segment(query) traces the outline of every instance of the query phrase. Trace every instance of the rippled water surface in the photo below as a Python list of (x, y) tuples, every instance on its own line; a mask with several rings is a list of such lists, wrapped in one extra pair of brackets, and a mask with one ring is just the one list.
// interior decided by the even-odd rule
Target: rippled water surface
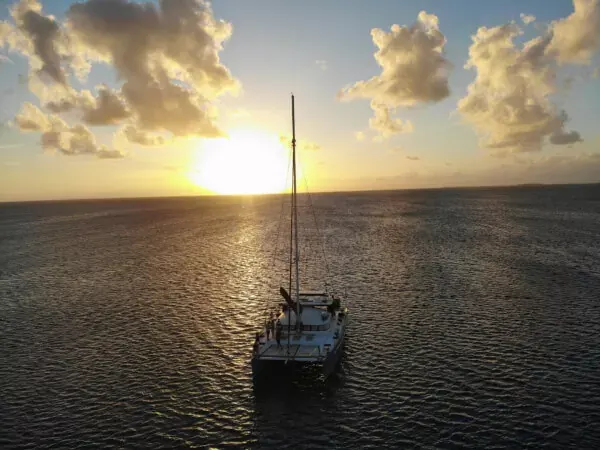
[(337, 375), (325, 382), (306, 373), (253, 389), (249, 360), (253, 332), (266, 307), (276, 301), (269, 268), (282, 205), (280, 197), (161, 199), (0, 205), (0, 448), (97, 446), (121, 448), (166, 447), (359, 448), (533, 446), (600, 448), (600, 187), (574, 186), (317, 195), (313, 196), (334, 284), (345, 286), (352, 314), (345, 354)]

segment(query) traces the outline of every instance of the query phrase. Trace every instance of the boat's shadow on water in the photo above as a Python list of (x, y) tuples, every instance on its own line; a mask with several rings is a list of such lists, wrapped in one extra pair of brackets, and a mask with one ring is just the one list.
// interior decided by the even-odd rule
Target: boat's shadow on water
[(345, 382), (343, 364), (339, 365), (334, 373), (325, 379), (320, 367), (287, 367), (283, 365), (263, 376), (259, 382), (253, 383), (254, 402), (253, 421), (253, 435), (257, 448), (266, 447), (277, 448), (314, 447), (315, 442), (311, 442), (311, 434), (305, 431), (318, 426), (322, 428), (331, 422), (331, 416), (336, 413), (340, 394)]
[(322, 374), (321, 367), (297, 367), (283, 364), (272, 368), (269, 372), (262, 375), (260, 379), (253, 381), (253, 391), (257, 400), (265, 400), (273, 395), (280, 396), (285, 393), (292, 395), (306, 395), (313, 396), (317, 393), (319, 396), (326, 395), (334, 395), (338, 389), (342, 386), (345, 378), (342, 367), (338, 367), (335, 372), (326, 378)]
[(253, 391), (257, 401), (268, 400), (272, 395), (280, 398), (284, 394), (313, 397), (325, 397), (334, 396), (339, 388), (343, 386), (346, 377), (345, 370), (347, 356), (345, 348), (333, 372), (327, 378), (323, 375), (321, 366), (315, 365), (283, 364), (275, 364), (267, 370), (258, 378), (253, 380)]

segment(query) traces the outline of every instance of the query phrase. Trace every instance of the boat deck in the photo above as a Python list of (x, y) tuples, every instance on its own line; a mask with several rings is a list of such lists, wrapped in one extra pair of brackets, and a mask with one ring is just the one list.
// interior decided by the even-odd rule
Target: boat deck
[(320, 356), (320, 350), (318, 345), (306, 345), (290, 344), (288, 354), (288, 345), (282, 342), (282, 345), (278, 347), (276, 343), (272, 343), (265, 349), (260, 351), (259, 358), (263, 358), (267, 359), (272, 358), (287, 358), (288, 356), (292, 358), (316, 358)]
[[(340, 341), (341, 336), (343, 340), (344, 327), (347, 320), (345, 316), (336, 313), (333, 317), (328, 328), (321, 330), (303, 331), (299, 333), (294, 331), (288, 335), (285, 331), (281, 334), (279, 347), (273, 333), (263, 333), (258, 335), (260, 344), (253, 355), (253, 360), (268, 360), (272, 361), (283, 360), (295, 360), (303, 362), (322, 362), (331, 352), (335, 350)], [(319, 314), (321, 314), (321, 310), (314, 310)], [(327, 324), (323, 318), (323, 324)]]

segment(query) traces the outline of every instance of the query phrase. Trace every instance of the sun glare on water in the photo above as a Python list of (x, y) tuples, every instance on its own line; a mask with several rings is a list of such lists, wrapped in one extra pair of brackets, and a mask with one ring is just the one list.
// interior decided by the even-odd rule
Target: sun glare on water
[(189, 175), (190, 180), (196, 185), (217, 194), (262, 194), (283, 192), (286, 188), (288, 165), (288, 151), (277, 135), (273, 135), (257, 130), (244, 130), (231, 131), (229, 137), (209, 140), (204, 141), (198, 152), (198, 159)]

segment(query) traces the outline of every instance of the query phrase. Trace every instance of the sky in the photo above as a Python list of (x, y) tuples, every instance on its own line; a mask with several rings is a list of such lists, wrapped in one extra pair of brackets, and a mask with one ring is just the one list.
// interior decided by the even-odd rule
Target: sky
[(320, 1), (240, 0), (135, 2), (112, 0), (62, 1), (0, 1), (0, 201), (151, 196), (264, 193), (281, 191), (289, 186), (290, 94), (294, 92), (300, 177), (312, 192), (546, 183), (584, 183), (600, 181), (600, 0), (547, 0), (484, 2), (479, 0), (397, 1)]

